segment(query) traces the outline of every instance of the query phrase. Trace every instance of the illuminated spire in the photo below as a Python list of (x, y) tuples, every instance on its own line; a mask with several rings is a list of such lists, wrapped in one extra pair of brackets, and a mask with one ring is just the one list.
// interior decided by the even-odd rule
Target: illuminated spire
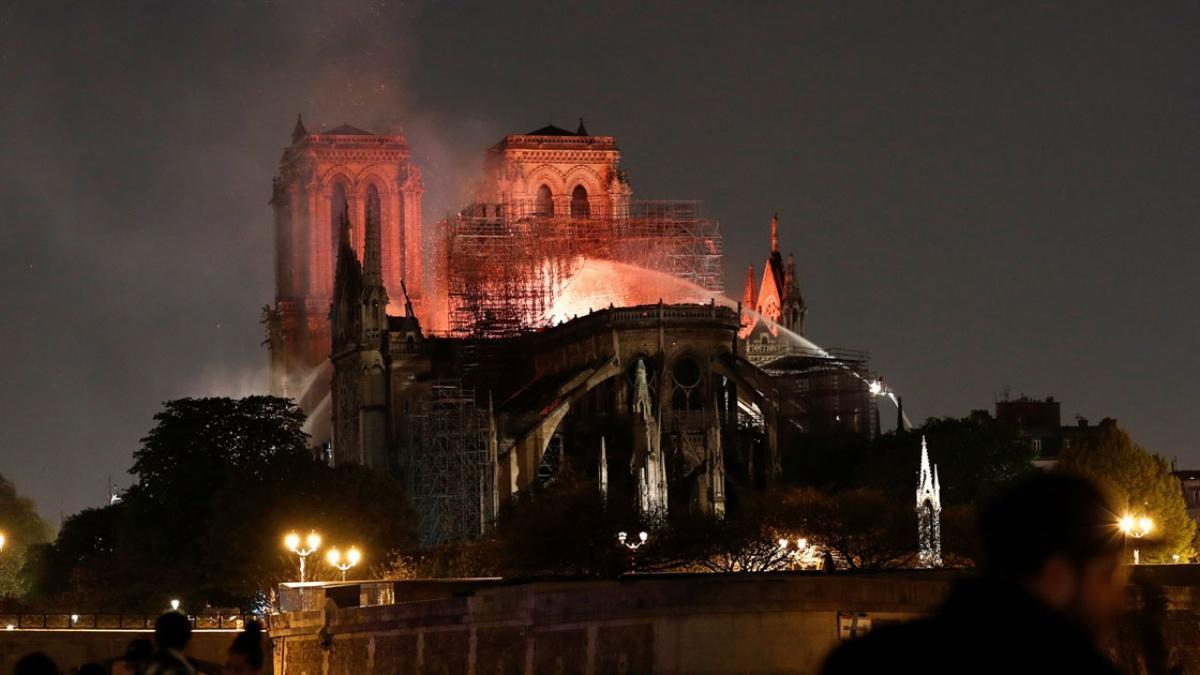
[(779, 251), (778, 220), (778, 214), (776, 211), (773, 215), (771, 222), (771, 252), (776, 255)]
[(926, 441), (923, 435), (922, 442), (918, 486), (916, 492), (916, 509), (918, 520), (918, 555), (920, 565), (924, 567), (940, 567), (942, 563), (940, 532), (940, 482), (936, 465), (931, 468)]

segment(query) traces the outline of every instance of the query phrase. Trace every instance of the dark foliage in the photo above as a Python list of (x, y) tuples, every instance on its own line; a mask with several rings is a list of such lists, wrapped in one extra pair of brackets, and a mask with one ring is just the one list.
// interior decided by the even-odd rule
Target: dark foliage
[[(384, 566), (411, 542), (413, 517), (406, 496), (394, 478), (356, 466), (331, 468), (313, 457), (302, 429), (303, 415), (290, 401), (257, 395), (239, 400), (220, 398), (169, 401), (155, 418), (158, 424), (143, 441), (131, 471), (138, 480), (116, 505), (82, 512), (68, 519), (55, 543), (39, 549), (26, 567), (33, 584), (32, 597), (44, 605), (111, 611), (159, 611), (170, 598), (180, 598), (187, 607), (252, 607), (264, 601), (275, 584), (295, 576), (295, 560), (281, 545), (281, 536), (289, 530), (322, 532), (328, 544), (361, 546), (369, 563)], [(309, 565), (315, 579), (335, 574), (314, 558)]]

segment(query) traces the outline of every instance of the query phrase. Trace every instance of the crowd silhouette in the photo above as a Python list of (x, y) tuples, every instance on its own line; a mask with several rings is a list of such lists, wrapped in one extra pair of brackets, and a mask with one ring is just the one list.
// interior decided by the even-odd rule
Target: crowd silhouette
[(230, 646), (223, 665), (196, 659), (186, 654), (192, 631), (191, 621), (184, 613), (172, 610), (163, 614), (156, 620), (153, 640), (142, 638), (131, 641), (122, 655), (100, 662), (86, 663), (73, 670), (63, 671), (45, 652), (34, 652), (24, 656), (15, 663), (13, 671), (14, 675), (248, 675), (263, 672), (265, 658), (262, 626), (256, 621), (247, 621)]

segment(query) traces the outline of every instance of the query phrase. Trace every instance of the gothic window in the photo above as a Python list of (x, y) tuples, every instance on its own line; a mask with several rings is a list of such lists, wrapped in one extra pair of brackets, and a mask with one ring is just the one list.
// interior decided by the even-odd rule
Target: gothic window
[(553, 198), (549, 187), (543, 184), (538, 188), (537, 192), (534, 216), (550, 217), (554, 215)]
[(572, 192), (571, 205), (571, 216), (574, 218), (586, 218), (590, 217), (590, 209), (587, 191), (583, 185), (577, 185)]
[(676, 360), (671, 372), (671, 376), (674, 385), (672, 395), (672, 408), (681, 411), (702, 409), (701, 387), (702, 371), (699, 363), (692, 356), (685, 356)]
[(330, 229), (332, 236), (332, 245), (336, 256), (340, 243), (340, 230), (343, 219), (348, 209), (345, 185), (341, 183), (335, 183), (332, 190), (330, 200)]

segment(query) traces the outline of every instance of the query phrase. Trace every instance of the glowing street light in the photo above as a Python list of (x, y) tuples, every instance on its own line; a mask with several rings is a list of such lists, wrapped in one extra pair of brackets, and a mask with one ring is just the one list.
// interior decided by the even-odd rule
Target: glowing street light
[(345, 556), (335, 547), (328, 550), (326, 556), (326, 562), (342, 572), (342, 581), (346, 580), (347, 571), (359, 563), (361, 559), (361, 553), (358, 548), (353, 546), (346, 552)]
[(285, 536), (284, 542), (285, 546), (299, 557), (299, 566), (300, 582), (305, 582), (306, 558), (320, 548), (321, 542), (321, 538), (315, 531), (311, 531), (304, 539), (304, 548), (301, 548), (301, 537), (294, 531)]
[[(1144, 516), (1135, 519), (1133, 516), (1127, 514), (1119, 520), (1119, 529), (1128, 537), (1132, 536), (1135, 540), (1140, 539), (1150, 532), (1153, 527), (1153, 521), (1148, 517)], [(1140, 564), (1140, 552), (1135, 543), (1133, 552), (1134, 564)]]
[(1, 552), (4, 548), (6, 543), (6, 538), (4, 534), (0, 532), (0, 550)]
[(179, 611), (180, 604), (180, 600), (176, 599), (172, 599), (169, 603), (172, 611)]
[(648, 533), (644, 531), (638, 532), (638, 537), (639, 541), (635, 542), (631, 542), (627, 541), (628, 537), (628, 533), (623, 531), (618, 533), (617, 537), (620, 544), (631, 550), (636, 550), (645, 544), (648, 539)]
[(794, 547), (790, 539), (784, 538), (778, 539), (779, 552), (785, 557), (789, 569), (794, 569), (798, 566), (802, 566), (804, 562), (804, 558), (810, 553), (807, 539), (802, 537), (795, 540)]

